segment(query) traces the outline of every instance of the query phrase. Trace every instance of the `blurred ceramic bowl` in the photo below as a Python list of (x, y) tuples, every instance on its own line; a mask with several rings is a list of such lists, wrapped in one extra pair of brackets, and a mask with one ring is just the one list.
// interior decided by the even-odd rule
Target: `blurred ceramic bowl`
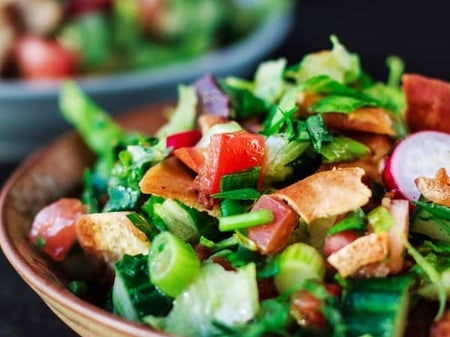
[[(246, 76), (252, 74), (256, 65), (273, 50), (278, 47), (289, 32), (294, 19), (292, 13), (281, 13), (275, 12), (252, 33), (242, 40), (227, 47), (213, 51), (197, 59), (141, 72), (117, 74), (92, 78), (79, 79), (79, 83), (84, 92), (112, 115), (128, 109), (138, 108), (154, 102), (175, 98), (177, 83), (188, 83), (206, 73), (213, 73), (218, 76), (232, 75), (239, 76)], [(19, 161), (34, 150), (46, 144), (71, 127), (63, 120), (58, 107), (58, 85), (49, 83), (16, 81), (0, 81), (0, 162), (12, 162)]]
[[(122, 337), (127, 336), (160, 337), (167, 335), (154, 331), (147, 327), (123, 319), (89, 302), (78, 298), (67, 289), (68, 281), (68, 269), (54, 263), (31, 245), (27, 238), (34, 216), (41, 207), (63, 196), (73, 195), (81, 185), (81, 181), (84, 168), (92, 163), (93, 155), (78, 136), (72, 132), (46, 147), (23, 162), (5, 184), (0, 196), (0, 245), (5, 255), (14, 268), (27, 284), (37, 293), (53, 312), (78, 334), (85, 337)], [(130, 130), (152, 133), (163, 123), (163, 105), (156, 105), (147, 110), (119, 116), (124, 127)]]

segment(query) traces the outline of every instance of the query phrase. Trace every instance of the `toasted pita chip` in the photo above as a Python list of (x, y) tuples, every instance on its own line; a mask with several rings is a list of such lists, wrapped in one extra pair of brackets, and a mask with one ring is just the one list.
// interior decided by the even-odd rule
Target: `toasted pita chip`
[(300, 181), (286, 187), (274, 193), (273, 195), (285, 201), (309, 224), (316, 219), (326, 218), (344, 213), (353, 210), (366, 204), (371, 196), (371, 191), (361, 180), (364, 174), (364, 170), (355, 166), (350, 168), (346, 168), (320, 172), (312, 175)]
[(341, 113), (327, 113), (323, 114), (324, 120), (328, 128), (341, 131), (357, 131), (388, 135), (393, 136), (397, 135), (394, 129), (394, 119), (391, 113), (383, 109), (374, 107), (361, 107), (352, 112), (347, 114)]
[(146, 172), (139, 185), (142, 193), (154, 195), (168, 199), (174, 199), (200, 211), (206, 211), (211, 215), (216, 217), (220, 214), (217, 206), (211, 209), (207, 209), (199, 202), (197, 193), (193, 186), (194, 178), (193, 174), (175, 157), (171, 157), (152, 167)]
[(385, 260), (388, 255), (388, 236), (386, 232), (374, 233), (363, 236), (355, 240), (329, 256), (327, 260), (339, 273), (342, 277), (347, 277), (357, 272), (361, 267)]
[(136, 227), (127, 216), (128, 212), (112, 212), (108, 213), (96, 213), (83, 215), (76, 221), (76, 232), (79, 243), (85, 253), (95, 265), (107, 264), (111, 269), (125, 254), (130, 255), (147, 254), (150, 246), (150, 242), (145, 234)]
[(450, 208), (450, 178), (447, 173), (445, 168), (440, 168), (437, 172), (435, 178), (417, 177), (415, 181), (417, 187), (421, 193), (425, 198), (438, 204), (444, 205)]

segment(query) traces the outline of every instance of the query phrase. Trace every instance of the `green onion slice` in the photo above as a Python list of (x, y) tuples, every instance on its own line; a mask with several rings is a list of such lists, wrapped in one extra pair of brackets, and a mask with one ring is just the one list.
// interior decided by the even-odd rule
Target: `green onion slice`
[(200, 269), (200, 261), (192, 247), (170, 232), (166, 231), (157, 235), (152, 242), (149, 255), (149, 270), (151, 282), (165, 294), (172, 297), (179, 295), (191, 282), (198, 274)]
[(278, 291), (281, 293), (294, 290), (301, 286), (305, 280), (310, 279), (322, 280), (325, 275), (325, 261), (317, 249), (307, 244), (298, 242), (290, 245), (283, 251), (279, 254), (279, 273), (274, 276), (275, 285)]
[(272, 211), (268, 209), (261, 209), (242, 214), (239, 214), (222, 217), (219, 218), (219, 231), (230, 231), (243, 229), (256, 226), (265, 224), (270, 223), (274, 220), (274, 215)]

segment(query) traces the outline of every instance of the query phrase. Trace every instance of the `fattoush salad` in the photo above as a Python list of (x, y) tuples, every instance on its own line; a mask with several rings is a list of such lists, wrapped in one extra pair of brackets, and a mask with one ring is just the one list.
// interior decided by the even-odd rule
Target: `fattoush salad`
[[(391, 55), (387, 60), (387, 82), (374, 81), (362, 68), (359, 56), (345, 48), (336, 36), (331, 36), (331, 49), (305, 55), (297, 64), (290, 65), (282, 58), (261, 63), (252, 79), (206, 75), (191, 84), (180, 84), (177, 104), (171, 108), (167, 121), (153, 136), (125, 130), (83, 93), (74, 82), (65, 82), (61, 90), (60, 105), (63, 116), (73, 125), (97, 157), (95, 164), (84, 171), (83, 192), (78, 198), (65, 197), (43, 208), (36, 216), (28, 237), (33, 244), (62, 265), (78, 251), (90, 262), (83, 265), (89, 276), (73, 278), (67, 287), (83, 299), (104, 288), (98, 305), (124, 318), (174, 336), (189, 337), (325, 336), (348, 337), (444, 336), (450, 325), (450, 308), (447, 304), (450, 284), (450, 83), (406, 72), (400, 58)], [(420, 313), (424, 307), (432, 308), (427, 315)]]

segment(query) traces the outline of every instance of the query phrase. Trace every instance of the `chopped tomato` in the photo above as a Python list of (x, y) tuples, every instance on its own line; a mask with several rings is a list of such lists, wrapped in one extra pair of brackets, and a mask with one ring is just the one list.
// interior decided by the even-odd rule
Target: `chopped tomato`
[[(199, 173), (196, 179), (199, 189), (202, 194), (211, 195), (220, 191), (220, 183), (222, 176), (238, 172), (256, 167), (262, 167), (265, 151), (264, 136), (241, 131), (237, 132), (223, 133), (213, 135), (207, 148), (205, 164), (200, 167)], [(261, 169), (260, 182), (262, 181), (262, 171)]]
[(67, 5), (66, 10), (69, 16), (74, 16), (86, 14), (104, 9), (110, 7), (112, 3), (111, 0), (70, 0)]
[(325, 238), (324, 248), (324, 252), (326, 256), (329, 256), (335, 252), (336, 252), (345, 246), (349, 244), (358, 238), (359, 236), (355, 231), (351, 230), (346, 230), (348, 231), (343, 231), (332, 235)]
[(29, 235), (30, 240), (56, 261), (61, 261), (64, 259), (76, 240), (75, 222), (81, 215), (87, 212), (79, 199), (69, 198), (63, 198), (40, 210), (35, 217)]
[(55, 41), (51, 41), (37, 36), (28, 35), (21, 38), (17, 41), (15, 48), (15, 55), (19, 69), (23, 76), (28, 79), (60, 79), (74, 75), (78, 64), (78, 59), (75, 53), (63, 47)]
[(166, 147), (168, 148), (177, 149), (183, 147), (189, 147), (193, 146), (200, 140), (201, 136), (202, 136), (200, 131), (198, 130), (189, 130), (191, 131), (187, 131), (174, 134), (167, 136), (166, 141)]
[(174, 150), (174, 156), (176, 157), (192, 170), (197, 173), (198, 173), (200, 169), (203, 165), (205, 161), (205, 153), (206, 149), (198, 147), (184, 147)]
[(270, 209), (274, 215), (274, 219), (271, 223), (248, 228), (247, 232), (250, 239), (255, 242), (259, 252), (263, 254), (270, 254), (278, 252), (286, 246), (292, 232), (298, 223), (298, 215), (286, 204), (267, 195), (262, 195), (252, 208), (252, 210), (265, 209)]
[[(318, 328), (326, 328), (326, 320), (324, 315), (322, 311), (322, 305), (321, 301), (312, 294), (306, 290), (300, 290), (293, 294), (291, 298), (291, 313), (300, 325), (305, 326), (312, 326)], [(325, 288), (330, 296), (340, 296), (340, 287), (336, 285), (328, 284), (324, 284)]]

